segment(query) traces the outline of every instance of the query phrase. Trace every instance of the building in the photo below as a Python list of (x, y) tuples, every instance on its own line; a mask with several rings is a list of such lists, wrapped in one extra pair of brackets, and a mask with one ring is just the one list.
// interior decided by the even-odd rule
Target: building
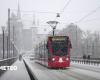
[(23, 29), (23, 50), (26, 51), (32, 50), (33, 46), (32, 41), (33, 43), (32, 38), (32, 29)]
[(22, 36), (23, 24), (21, 20), (21, 14), (19, 4), (18, 7), (17, 14), (16, 14), (12, 12), (10, 16), (10, 39), (13, 44), (14, 42), (14, 44), (19, 52), (21, 52), (23, 48), (23, 42), (22, 44), (23, 41)]

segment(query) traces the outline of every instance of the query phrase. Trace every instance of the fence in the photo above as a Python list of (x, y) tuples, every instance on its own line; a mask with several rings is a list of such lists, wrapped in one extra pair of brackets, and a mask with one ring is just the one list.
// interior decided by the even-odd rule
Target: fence
[(71, 58), (71, 62), (76, 63), (82, 64), (86, 64), (90, 65), (99, 66), (100, 64), (100, 59), (99, 58), (97, 59), (98, 58), (86, 59), (78, 58), (80, 59), (76, 58)]

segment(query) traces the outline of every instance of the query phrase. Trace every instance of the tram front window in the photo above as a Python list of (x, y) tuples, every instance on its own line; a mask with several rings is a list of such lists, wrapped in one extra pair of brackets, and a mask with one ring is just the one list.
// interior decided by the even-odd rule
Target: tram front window
[(53, 42), (52, 45), (53, 51), (53, 55), (60, 56), (68, 55), (67, 54), (67, 50), (66, 43), (64, 42), (59, 41), (61, 42), (56, 41), (58, 42)]

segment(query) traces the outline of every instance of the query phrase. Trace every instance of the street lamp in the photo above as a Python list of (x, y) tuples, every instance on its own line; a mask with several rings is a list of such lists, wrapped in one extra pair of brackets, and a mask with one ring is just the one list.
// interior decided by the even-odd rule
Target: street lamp
[(56, 21), (48, 21), (47, 23), (52, 27), (53, 31), (53, 35), (54, 37), (54, 32), (58, 23), (60, 22)]
[(2, 31), (3, 35), (2, 34), (3, 38), (3, 60), (4, 58), (5, 51), (4, 46), (5, 48), (4, 43), (4, 38), (5, 34), (4, 36), (5, 26), (0, 26), (2, 27)]

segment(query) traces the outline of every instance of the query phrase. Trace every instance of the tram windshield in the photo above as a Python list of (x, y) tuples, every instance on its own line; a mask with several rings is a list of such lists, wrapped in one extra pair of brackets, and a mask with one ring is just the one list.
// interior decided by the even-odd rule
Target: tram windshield
[(67, 46), (66, 41), (53, 41), (52, 44), (53, 51), (53, 55), (59, 56), (63, 56), (68, 54), (67, 50), (68, 50)]

